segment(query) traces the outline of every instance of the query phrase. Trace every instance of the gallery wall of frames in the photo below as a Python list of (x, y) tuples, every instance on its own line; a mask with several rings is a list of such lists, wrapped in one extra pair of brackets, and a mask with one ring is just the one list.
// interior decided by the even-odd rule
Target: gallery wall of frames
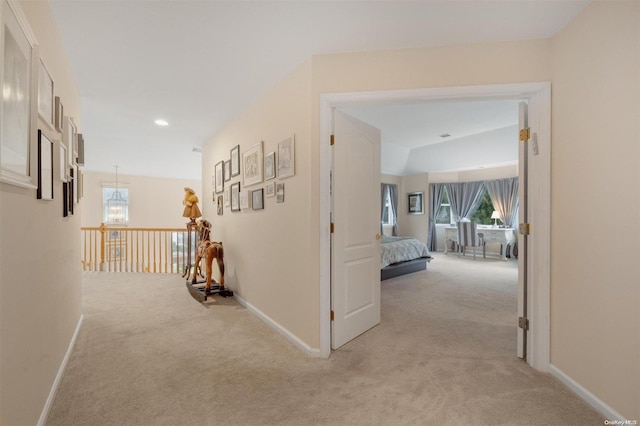
[[(212, 184), (213, 189), (212, 200), (216, 206), (218, 215), (223, 215), (225, 210), (235, 213), (246, 211), (256, 211), (265, 209), (268, 199), (275, 199), (276, 204), (285, 203), (285, 184), (282, 180), (295, 175), (295, 134), (273, 145), (261, 141), (245, 148), (237, 145), (230, 150), (229, 157), (221, 159), (215, 163)], [(270, 148), (265, 155), (265, 146)]]
[(62, 197), (62, 217), (73, 215), (75, 207), (83, 197), (83, 174), (81, 168), (84, 164), (84, 139), (73, 116), (65, 115), (64, 100), (56, 92), (55, 80), (46, 63), (40, 56), (37, 42), (30, 28), (13, 2), (3, 2), (1, 50), (3, 66), (0, 70), (3, 92), (0, 107), (0, 122), (2, 129), (0, 136), (0, 181), (25, 188), (36, 188), (36, 199), (47, 201)]

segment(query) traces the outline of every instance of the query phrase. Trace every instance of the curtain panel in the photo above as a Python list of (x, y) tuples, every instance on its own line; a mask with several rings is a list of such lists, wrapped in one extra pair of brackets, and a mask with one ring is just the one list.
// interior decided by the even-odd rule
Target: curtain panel
[(486, 181), (484, 183), (492, 202), (495, 210), (499, 213), (501, 221), (512, 228), (516, 228), (518, 221), (518, 211), (519, 207), (518, 190), (519, 186), (518, 177)]
[(430, 201), (428, 238), (427, 242), (429, 250), (433, 252), (437, 251), (436, 219), (442, 200), (445, 186), (441, 183), (432, 183), (430, 186)]
[(391, 201), (390, 206), (393, 218), (392, 227), (392, 235), (397, 237), (398, 233), (398, 227), (397, 223), (398, 211), (398, 194), (397, 185), (391, 184), (381, 183), (381, 223), (380, 234), (383, 235), (383, 223), (384, 211), (387, 197), (387, 193)]
[(464, 218), (468, 218), (473, 215), (478, 206), (479, 201), (482, 193), (484, 183), (480, 180), (475, 182), (445, 183), (449, 201), (451, 206), (452, 214), (455, 222), (457, 222)]

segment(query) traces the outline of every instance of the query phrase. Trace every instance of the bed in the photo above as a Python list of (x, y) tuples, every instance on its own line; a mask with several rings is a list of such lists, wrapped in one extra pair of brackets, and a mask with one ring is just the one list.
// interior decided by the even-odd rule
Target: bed
[(412, 237), (399, 237), (383, 236), (381, 243), (381, 280), (385, 280), (391, 278), (427, 269), (427, 262), (431, 260), (431, 256), (426, 244)]

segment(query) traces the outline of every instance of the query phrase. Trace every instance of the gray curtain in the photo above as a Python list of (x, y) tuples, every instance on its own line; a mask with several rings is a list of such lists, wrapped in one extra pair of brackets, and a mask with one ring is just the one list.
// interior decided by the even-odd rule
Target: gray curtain
[(391, 203), (391, 207), (393, 214), (393, 222), (392, 235), (397, 237), (398, 233), (398, 227), (397, 223), (398, 213), (398, 194), (397, 185), (393, 184), (388, 184), (389, 192)]
[(384, 212), (386, 197), (388, 193), (391, 201), (391, 210), (393, 214), (392, 233), (393, 237), (398, 235), (397, 217), (398, 207), (398, 194), (397, 185), (393, 184), (389, 184), (381, 183), (381, 225), (380, 232), (383, 236), (383, 224), (382, 219), (384, 215)]
[(380, 228), (380, 235), (384, 235), (383, 230), (383, 222), (386, 196), (388, 189), (387, 184), (382, 183), (381, 186), (381, 199)]
[(498, 212), (503, 223), (513, 228), (517, 228), (518, 218), (518, 211), (519, 207), (518, 190), (519, 185), (517, 176), (516, 178), (510, 178), (487, 181), (484, 182), (495, 209)]
[(474, 214), (479, 202), (483, 188), (483, 181), (478, 181), (476, 182), (448, 183), (444, 184), (446, 188), (452, 211), (453, 218), (456, 222), (464, 218), (468, 218)]
[(440, 183), (430, 184), (430, 201), (429, 222), (428, 239), (427, 243), (430, 251), (435, 252), (437, 251), (436, 219), (442, 200), (444, 188), (444, 184)]

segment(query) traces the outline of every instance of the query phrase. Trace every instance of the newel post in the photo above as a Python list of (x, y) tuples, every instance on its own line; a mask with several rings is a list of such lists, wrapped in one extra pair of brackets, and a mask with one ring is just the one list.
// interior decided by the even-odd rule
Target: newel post
[(105, 269), (105, 237), (106, 227), (104, 223), (101, 223), (101, 224), (99, 228), (101, 237), (100, 242), (100, 271), (104, 271)]

